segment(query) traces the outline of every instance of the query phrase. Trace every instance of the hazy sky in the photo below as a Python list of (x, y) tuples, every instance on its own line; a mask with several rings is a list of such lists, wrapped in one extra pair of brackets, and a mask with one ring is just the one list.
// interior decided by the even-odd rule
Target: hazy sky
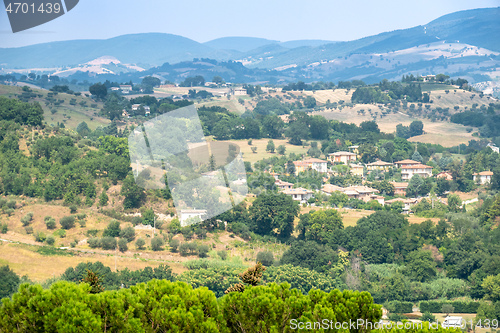
[(194, 1), (190, 0), (173, 1), (163, 0), (80, 0), (79, 4), (67, 14), (50, 22), (23, 32), (12, 34), (5, 9), (0, 9), (0, 47), (13, 47), (60, 40), (83, 39), (102, 39), (130, 33), (159, 32), (176, 34), (201, 42), (228, 36), (244, 36), (259, 37), (283, 41), (302, 39), (351, 40), (386, 31), (402, 29), (425, 24), (443, 15), (465, 9), (500, 6), (500, 0), (420, 0), (416, 1), (402, 0), (305, 0), (301, 1), (265, 0), (249, 0), (245, 1), (231, 0)]

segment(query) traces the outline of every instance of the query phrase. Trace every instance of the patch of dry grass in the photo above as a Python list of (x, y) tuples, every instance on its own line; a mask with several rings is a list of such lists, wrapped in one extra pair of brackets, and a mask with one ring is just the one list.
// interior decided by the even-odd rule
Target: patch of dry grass
[[(269, 158), (275, 156), (281, 156), (276, 153), (267, 152), (266, 149), (269, 139), (261, 139), (257, 140), (252, 140), (252, 145), (248, 145), (248, 140), (233, 140), (227, 141), (235, 144), (239, 146), (242, 153), (243, 159), (245, 161), (251, 162), (252, 164), (265, 158)], [(286, 149), (286, 154), (292, 153), (299, 154), (305, 154), (310, 147), (297, 146), (289, 144), (287, 140), (279, 139), (273, 139), (276, 150), (279, 145), (285, 145)], [(251, 147), (257, 147), (256, 153), (252, 153)]]

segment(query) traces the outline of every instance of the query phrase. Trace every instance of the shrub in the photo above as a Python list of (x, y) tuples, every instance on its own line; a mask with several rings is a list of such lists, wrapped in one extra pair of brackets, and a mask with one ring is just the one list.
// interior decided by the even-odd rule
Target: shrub
[(180, 243), (178, 239), (172, 239), (169, 241), (169, 245), (171, 249), (171, 252), (177, 252), (179, 246), (179, 242)]
[(75, 224), (75, 217), (73, 216), (66, 216), (62, 218), (61, 218), (59, 222), (62, 228), (67, 230), (73, 228)]
[(132, 223), (134, 226), (140, 224), (142, 224), (142, 218), (138, 216), (135, 216), (134, 218), (133, 216)]
[(151, 247), (153, 251), (159, 251), (163, 250), (164, 242), (164, 241), (161, 237), (157, 236), (151, 240)]
[(227, 251), (223, 250), (221, 250), (217, 252), (218, 256), (223, 260), (226, 260), (227, 258)]
[(38, 232), (38, 231), (34, 234), (35, 238), (35, 241), (43, 243), (46, 239), (46, 235), (42, 232)]
[(458, 313), (476, 313), (480, 305), (480, 302), (470, 301), (471, 302), (461, 301), (421, 301), (419, 307), (421, 312), (442, 313), (444, 304), (450, 304), (454, 308), (453, 312)]
[(198, 251), (198, 245), (196, 243), (192, 242), (191, 243), (187, 243), (187, 247), (191, 255), (192, 254), (196, 254)]
[(119, 237), (121, 231), (120, 222), (116, 221), (111, 221), (113, 222), (110, 222), (104, 231), (103, 234), (104, 237)]
[(51, 230), (56, 228), (56, 222), (54, 218), (49, 217), (48, 221), (46, 218), (45, 222), (47, 229), (50, 229)]
[(101, 239), (99, 243), (100, 243), (100, 247), (105, 250), (112, 250), (116, 249), (117, 243), (117, 242), (116, 238), (107, 236), (102, 238)]
[(2, 223), (0, 226), (0, 233), (5, 234), (8, 232), (8, 227), (7, 223)]
[(128, 249), (127, 240), (125, 238), (121, 238), (118, 242), (118, 247), (120, 252), (126, 252)]
[(396, 322), (405, 320), (408, 318), (403, 315), (395, 313), (390, 313), (388, 316), (388, 320)]
[(119, 237), (123, 239), (126, 239), (127, 242), (132, 242), (135, 238), (136, 236), (134, 228), (129, 226), (129, 227), (122, 229), (119, 234)]
[(77, 206), (75, 205), (70, 205), (69, 207), (71, 215), (72, 214), (73, 214), (77, 212)]
[(13, 215), (14, 211), (14, 209), (8, 208), (9, 209), (5, 209), (4, 211), (9, 217)]
[(183, 242), (185, 243), (180, 244), (179, 249), (180, 254), (183, 256), (184, 256), (188, 255), (189, 251), (189, 247), (188, 243)]
[(52, 246), (52, 244), (53, 246), (55, 242), (55, 238), (51, 235), (47, 236), (47, 237), (45, 241), (47, 244)]
[(7, 208), (11, 209), (15, 209), (16, 207), (16, 201), (12, 200), (10, 200), (5, 204)]
[(66, 231), (63, 229), (59, 229), (57, 230), (52, 234), (55, 236), (62, 238), (66, 237)]
[(202, 244), (197, 247), (198, 255), (200, 258), (204, 258), (208, 256), (209, 249), (208, 245), (204, 244)]
[(142, 238), (138, 238), (140, 239), (137, 239), (136, 244), (135, 242), (137, 249), (141, 250), (144, 249), (145, 242)]
[(185, 227), (184, 226), (181, 230), (182, 235), (183, 235), (185, 240), (191, 240), (193, 236), (193, 231), (191, 227), (189, 226)]
[(179, 234), (177, 233), (181, 232), (181, 227), (179, 219), (176, 218), (172, 220), (168, 226), (168, 228), (169, 232), (173, 234)]
[(25, 229), (26, 233), (29, 234), (33, 234), (33, 227), (31, 226), (26, 226)]
[(256, 262), (260, 262), (265, 266), (272, 266), (274, 262), (274, 257), (272, 252), (266, 251), (262, 251), (257, 254)]
[(425, 312), (420, 318), (421, 321), (435, 322), (436, 320), (436, 318), (433, 314), (429, 312)]
[(385, 304), (385, 308), (391, 313), (395, 313), (399, 314), (406, 313), (412, 313), (413, 311), (413, 305), (411, 302), (393, 301), (392, 301)]
[(98, 234), (99, 230), (95, 229), (89, 229), (86, 234), (88, 234), (86, 235), (90, 237), (94, 237)]
[(206, 238), (207, 231), (205, 229), (201, 228), (197, 228), (195, 231), (195, 233), (197, 237), (197, 238), (202, 239)]
[(100, 245), (99, 238), (93, 237), (94, 238), (89, 238), (87, 241), (87, 242), (89, 246), (89, 247), (94, 248), (98, 248)]
[(33, 218), (34, 213), (32, 212), (30, 212), (26, 214), (21, 220), (23, 226), (28, 226), (31, 222)]

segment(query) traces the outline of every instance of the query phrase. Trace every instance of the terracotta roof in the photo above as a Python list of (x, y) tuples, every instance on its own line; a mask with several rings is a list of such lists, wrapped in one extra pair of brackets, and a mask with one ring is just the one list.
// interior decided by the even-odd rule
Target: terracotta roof
[(382, 161), (378, 161), (371, 163), (367, 164), (367, 166), (387, 166), (392, 165), (394, 164)]
[(407, 159), (403, 160), (400, 161), (394, 163), (396, 164), (419, 164), (421, 163), (413, 160)]
[(396, 199), (387, 200), (386, 203), (390, 204), (396, 202), (396, 201), (400, 201), (404, 203), (407, 203), (411, 204), (416, 202), (417, 201), (416, 199), (408, 198), (409, 199), (401, 198), (394, 198)]
[(379, 191), (373, 188), (372, 188), (365, 186), (351, 186), (346, 189), (347, 190), (351, 190), (355, 191), (359, 193), (378, 193)]
[(425, 165), (421, 164), (416, 164), (418, 165), (402, 165), (402, 169), (432, 169), (432, 167), (430, 166)]
[(280, 185), (292, 185), (292, 186), (295, 184), (287, 182), (279, 180), (278, 180), (274, 183), (279, 186)]
[(357, 164), (355, 164), (351, 163), (350, 166), (352, 168), (364, 168), (364, 166)]
[(406, 189), (408, 187), (408, 183), (402, 182), (389, 182), (396, 188), (402, 188)]
[(291, 195), (294, 194), (312, 194), (313, 192), (313, 191), (302, 188), (295, 188), (291, 189), (286, 189), (282, 192), (285, 194)]
[(329, 156), (357, 156), (355, 153), (341, 151), (341, 152), (330, 153)]
[(338, 191), (342, 192), (344, 189), (341, 187), (331, 184), (326, 184), (322, 187), (322, 191), (329, 193), (334, 193), (332, 192)]
[(301, 162), (312, 163), (327, 163), (327, 161), (325, 160), (323, 160), (315, 158), (310, 158), (305, 160), (304, 160)]
[(493, 172), (489, 171), (481, 171), (483, 172), (475, 173), (472, 175), (488, 176), (493, 176)]
[(356, 191), (352, 190), (346, 190), (343, 192), (347, 195), (355, 195), (360, 194)]

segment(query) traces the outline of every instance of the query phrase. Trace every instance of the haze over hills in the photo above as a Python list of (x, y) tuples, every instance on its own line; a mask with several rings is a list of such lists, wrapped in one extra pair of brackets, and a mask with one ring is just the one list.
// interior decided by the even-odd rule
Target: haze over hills
[[(351, 41), (335, 42), (320, 40), (302, 40), (282, 42), (261, 38), (243, 37), (225, 37), (202, 43), (176, 35), (156, 33), (126, 35), (104, 40), (76, 40), (35, 45), (17, 48), (0, 49), (0, 64), (5, 74), (15, 68), (57, 68), (57, 72), (78, 76), (89, 76), (91, 80), (100, 80), (103, 76), (120, 75), (116, 80), (135, 79), (148, 74), (156, 74), (163, 78), (176, 81), (188, 75), (220, 75), (228, 82), (276, 82), (296, 80), (339, 80), (362, 79), (372, 83), (384, 78), (395, 79), (406, 73), (427, 74), (442, 72), (452, 75), (466, 76), (472, 82), (496, 81), (500, 77), (495, 68), (500, 65), (500, 41), (497, 37), (500, 33), (500, 7), (461, 11), (443, 16), (427, 24), (407, 29), (392, 31)], [(91, 70), (78, 71), (83, 65), (101, 57), (113, 57), (123, 64), (134, 64), (148, 71), (136, 73), (132, 65), (102, 69), (91, 66)], [(203, 59), (204, 64), (210, 63), (211, 70), (200, 70), (200, 61), (192, 59)], [(241, 62), (247, 68), (231, 65), (227, 61)], [(216, 60), (217, 65), (205, 59)], [(50, 74), (56, 70), (46, 70)], [(164, 71), (169, 65), (171, 70)]]
[(262, 38), (246, 37), (222, 37), (204, 43), (204, 45), (208, 46), (214, 49), (232, 50), (240, 52), (247, 52), (254, 49), (270, 44), (279, 43), (279, 41), (266, 39)]

